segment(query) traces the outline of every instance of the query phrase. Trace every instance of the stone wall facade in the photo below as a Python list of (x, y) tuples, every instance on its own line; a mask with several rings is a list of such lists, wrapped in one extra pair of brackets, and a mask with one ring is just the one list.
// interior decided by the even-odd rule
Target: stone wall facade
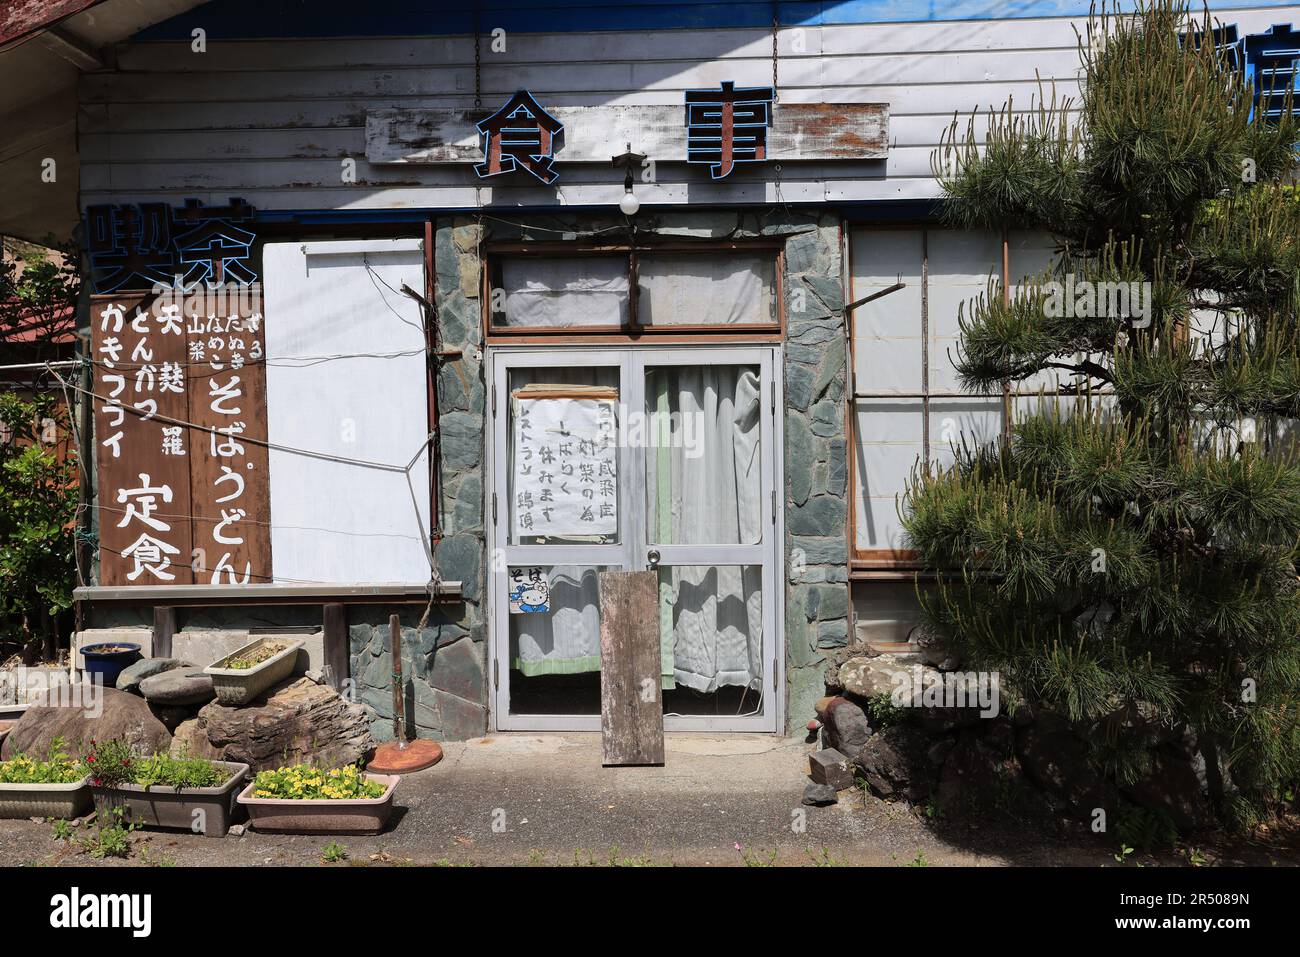
[[(424, 608), (353, 606), (349, 610), (352, 693), (368, 711), (376, 740), (391, 739), (393, 708), (387, 616), (399, 613), (403, 626), (403, 670), (408, 680), (405, 703), (408, 731), (421, 736), (453, 741), (483, 735), (488, 727), (490, 667), (486, 585), (490, 558), (485, 517), (489, 480), (485, 473), (487, 404), (480, 276), (482, 243), (625, 238), (623, 218), (551, 215), (512, 225), (494, 219), (454, 218), (435, 223), (436, 313), (441, 347), (462, 353), (443, 362), (437, 381), (441, 458), (441, 511), (444, 536), (434, 552), (440, 578), (462, 582), (463, 602), (433, 606), (426, 628), (414, 629)], [(847, 581), (847, 461), (845, 427), (846, 348), (840, 224), (837, 217), (795, 210), (642, 213), (637, 219), (638, 239), (651, 234), (667, 240), (777, 238), (784, 240), (786, 328), (784, 369), (784, 526), (782, 560), (787, 733), (795, 733), (813, 714), (813, 704), (823, 693), (826, 652), (847, 644), (849, 597)], [(319, 625), (319, 610), (305, 609), (203, 609), (187, 615), (186, 628), (245, 629), (253, 625)], [(117, 611), (96, 625), (148, 626), (148, 608)]]

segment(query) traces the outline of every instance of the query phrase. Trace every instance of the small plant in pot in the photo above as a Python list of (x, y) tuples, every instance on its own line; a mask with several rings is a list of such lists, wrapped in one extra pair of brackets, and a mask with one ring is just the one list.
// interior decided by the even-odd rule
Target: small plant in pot
[(0, 818), (22, 818), (33, 817), (74, 818), (80, 816), (90, 804), (88, 777), (85, 767), (65, 750), (62, 739), (54, 738), (43, 759), (20, 753), (0, 763)]
[(83, 761), (91, 776), (91, 788), (97, 812), (103, 814), (120, 807), (127, 819), (138, 825), (184, 829), (214, 837), (225, 836), (238, 808), (234, 799), (249, 770), (246, 764), (164, 754), (134, 755), (125, 740), (115, 739), (100, 743), (93, 742)]
[(239, 802), (247, 807), (253, 827), (259, 830), (300, 833), (376, 833), (381, 832), (392, 812), (394, 791), (400, 777), (363, 773), (355, 764), (328, 770), (308, 765), (297, 765), (273, 770), (261, 771), (239, 796)]

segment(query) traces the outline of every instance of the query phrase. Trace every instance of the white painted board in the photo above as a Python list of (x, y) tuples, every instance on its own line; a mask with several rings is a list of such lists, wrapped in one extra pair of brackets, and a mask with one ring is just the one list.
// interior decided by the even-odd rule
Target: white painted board
[[(270, 502), (275, 581), (280, 582), (416, 582), (429, 580), (430, 568), (421, 531), (429, 528), (428, 400), (424, 332), (419, 304), (397, 292), (404, 283), (417, 290), (425, 288), (422, 244), (418, 239), (266, 244), (264, 251), (265, 311), (277, 317), (276, 329), (267, 333), (267, 394), (270, 453)], [(403, 467), (424, 449), (408, 475), (357, 464), (361, 461)], [(309, 451), (313, 456), (282, 450), (278, 445)], [(333, 462), (318, 455), (351, 460)]]

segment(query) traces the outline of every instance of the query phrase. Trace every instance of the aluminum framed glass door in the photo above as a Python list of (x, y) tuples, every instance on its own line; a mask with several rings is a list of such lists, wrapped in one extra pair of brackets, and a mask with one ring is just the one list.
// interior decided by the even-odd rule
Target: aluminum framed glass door
[[(778, 486), (781, 439), (774, 427), (779, 368), (775, 348), (687, 348), (655, 349), (493, 350), (490, 361), (491, 416), (489, 517), (493, 725), (499, 730), (600, 730), (599, 571), (653, 569), (658, 575), (658, 621), (646, 624), (659, 646), (666, 729), (777, 731), (781, 717), (780, 599)], [(581, 437), (581, 430), (528, 402), (534, 397), (600, 396), (611, 405), (615, 449), (585, 468), (559, 456), (562, 438)], [(588, 501), (608, 507), (616, 490), (615, 517), (590, 526), (562, 527), (559, 534), (542, 534), (542, 497), (553, 506), (552, 483), (563, 482), (566, 477), (590, 482)], [(540, 484), (533, 464), (546, 468)]]

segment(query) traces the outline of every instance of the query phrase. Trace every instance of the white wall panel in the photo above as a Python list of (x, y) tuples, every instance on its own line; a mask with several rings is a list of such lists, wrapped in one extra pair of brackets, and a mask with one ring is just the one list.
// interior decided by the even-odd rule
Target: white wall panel
[[(395, 292), (403, 283), (422, 290), (424, 281), (423, 245), (414, 239), (365, 242), (275, 243), (264, 246), (268, 424), (270, 443), (327, 455), (404, 467), (420, 449), (428, 433), (427, 377), (421, 314), (416, 302)], [(429, 529), (429, 470), (427, 449), (410, 472), (410, 485), (404, 474), (272, 449), (270, 454), (272, 546), (277, 581), (348, 582), (426, 582), (431, 575), (420, 529)], [(313, 361), (316, 357), (348, 355), (345, 359)]]

